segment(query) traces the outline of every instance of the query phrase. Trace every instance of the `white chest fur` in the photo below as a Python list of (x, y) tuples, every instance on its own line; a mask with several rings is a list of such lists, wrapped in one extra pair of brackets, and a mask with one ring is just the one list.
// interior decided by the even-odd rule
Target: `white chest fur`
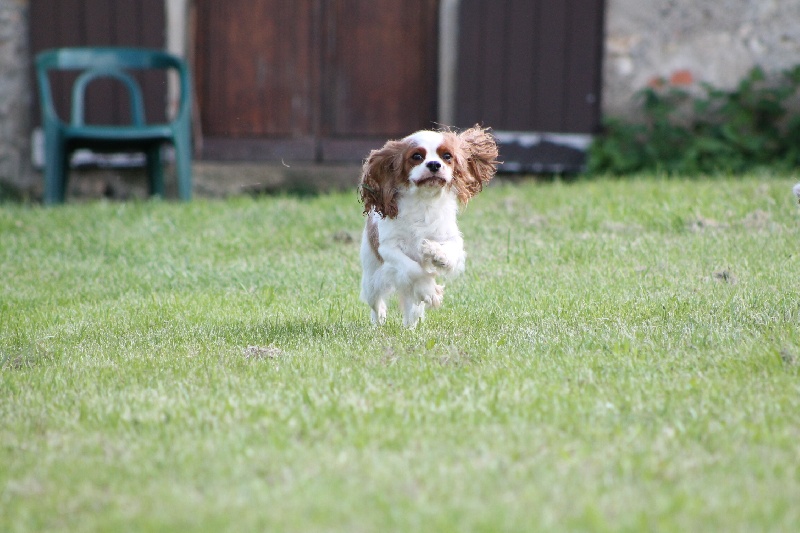
[(428, 240), (442, 243), (456, 241), (461, 242), (462, 238), (458, 228), (456, 219), (458, 208), (457, 198), (448, 192), (442, 191), (436, 195), (425, 195), (426, 190), (414, 194), (401, 197), (398, 201), (398, 216), (393, 219), (378, 219), (378, 230), (380, 243), (397, 247), (414, 260), (419, 261), (418, 249), (422, 240)]

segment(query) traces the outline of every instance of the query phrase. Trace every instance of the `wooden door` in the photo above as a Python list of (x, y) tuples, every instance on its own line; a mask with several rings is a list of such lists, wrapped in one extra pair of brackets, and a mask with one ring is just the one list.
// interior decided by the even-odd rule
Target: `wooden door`
[[(131, 46), (163, 49), (166, 43), (165, 34), (165, 11), (164, 0), (144, 0), (133, 2), (129, 0), (30, 0), (30, 33), (31, 51), (34, 55), (44, 49), (69, 46)], [(98, 80), (87, 88), (86, 108), (87, 122), (97, 124), (113, 124), (128, 123), (130, 118), (127, 94), (117, 83), (107, 80)], [(165, 72), (154, 72), (135, 73), (142, 88), (145, 104), (145, 115), (149, 121), (164, 122), (166, 115), (167, 93), (164, 89), (166, 81)], [(71, 87), (76, 75), (71, 73), (54, 73), (51, 81), (57, 112), (62, 119), (68, 119), (69, 104)], [(39, 121), (38, 98), (34, 105), (35, 122)]]
[(574, 133), (592, 133), (598, 129), (600, 114), (601, 61), (603, 32), (603, 0), (462, 0), (460, 7), (460, 26), (457, 100), (457, 123), (464, 125), (480, 121), (502, 130)]
[[(225, 0), (198, 0), (195, 63), (197, 91), (205, 155), (234, 159), (311, 158), (315, 152), (314, 137), (318, 110), (316, 102), (320, 58), (314, 53), (320, 39), (314, 25), (318, 18), (315, 0)], [(270, 138), (271, 143), (259, 142)]]
[(406, 135), (409, 129), (426, 123), (435, 116), (435, 95), (437, 88), (438, 15), (436, 1), (427, 0), (381, 1), (334, 0), (328, 4), (329, 10), (326, 14), (326, 42), (325, 83), (328, 90), (323, 92), (325, 105), (328, 112), (325, 133), (331, 136)]
[(203, 156), (210, 159), (325, 160), (360, 160), (374, 144), (431, 125), (436, 118), (438, 0), (296, 0), (290, 3), (283, 0), (197, 0), (196, 60), (195, 65), (204, 142)]
[(501, 135), (501, 157), (506, 163), (502, 168), (541, 171), (580, 170), (586, 156), (579, 147), (587, 143), (591, 134), (600, 130), (601, 72), (604, 0), (461, 0), (459, 7), (459, 34), (455, 118), (456, 124), (464, 127), (479, 122), (493, 127), (496, 131), (534, 133), (538, 135)]

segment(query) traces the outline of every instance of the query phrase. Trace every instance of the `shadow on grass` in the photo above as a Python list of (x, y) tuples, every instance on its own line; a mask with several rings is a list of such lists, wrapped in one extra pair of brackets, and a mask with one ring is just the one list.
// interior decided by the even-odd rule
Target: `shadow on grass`
[(0, 181), (0, 204), (9, 203), (30, 203), (32, 199), (29, 194), (26, 194), (23, 190), (8, 183)]
[(19, 349), (14, 350), (10, 350), (0, 353), (0, 370), (4, 371), (8, 371), (30, 369), (45, 364), (52, 363), (53, 357), (49, 351), (36, 342), (35, 344), (30, 344)]

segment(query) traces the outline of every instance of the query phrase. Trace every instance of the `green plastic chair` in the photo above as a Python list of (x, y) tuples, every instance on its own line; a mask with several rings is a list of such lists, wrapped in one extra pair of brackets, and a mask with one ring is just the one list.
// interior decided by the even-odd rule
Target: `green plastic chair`
[[(70, 156), (75, 149), (85, 148), (100, 152), (137, 151), (146, 153), (150, 194), (164, 196), (164, 184), (161, 148), (164, 143), (172, 143), (175, 148), (178, 195), (181, 200), (191, 199), (191, 166), (192, 162), (190, 73), (186, 65), (181, 59), (162, 51), (136, 48), (63, 48), (47, 50), (37, 54), (35, 62), (45, 142), (45, 173), (44, 204), (63, 203), (69, 171)], [(180, 100), (176, 116), (168, 123), (148, 124), (145, 119), (142, 91), (137, 82), (127, 71), (142, 69), (172, 69), (177, 72), (180, 84)], [(86, 125), (84, 116), (86, 87), (97, 78), (112, 78), (120, 81), (127, 90), (132, 120), (129, 125)], [(82, 71), (72, 86), (72, 104), (69, 124), (62, 121), (56, 113), (48, 74), (50, 70)]]

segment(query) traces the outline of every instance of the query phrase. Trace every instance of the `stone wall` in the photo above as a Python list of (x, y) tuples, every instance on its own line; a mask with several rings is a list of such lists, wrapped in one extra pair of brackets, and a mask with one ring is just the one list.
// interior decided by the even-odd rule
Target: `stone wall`
[(24, 188), (31, 185), (32, 177), (30, 169), (30, 105), (35, 90), (32, 86), (30, 77), (27, 26), (28, 0), (0, 0), (0, 181)]
[(603, 114), (636, 118), (633, 94), (661, 77), (676, 85), (691, 85), (702, 80), (723, 88), (734, 87), (753, 66), (760, 65), (768, 72), (776, 72), (800, 63), (800, 0), (606, 0), (606, 45), (604, 71)]

